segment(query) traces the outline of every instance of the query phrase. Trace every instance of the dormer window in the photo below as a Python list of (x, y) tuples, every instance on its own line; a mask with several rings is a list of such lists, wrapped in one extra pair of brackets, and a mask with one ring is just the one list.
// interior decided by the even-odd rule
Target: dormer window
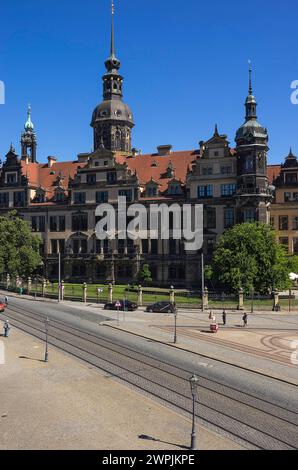
[(34, 200), (35, 203), (44, 203), (45, 201), (45, 192), (42, 188), (38, 188), (36, 191), (36, 194)]
[(17, 183), (17, 173), (15, 172), (11, 173), (6, 173), (5, 177), (6, 179), (5, 183), (6, 182), (8, 184), (13, 184)]

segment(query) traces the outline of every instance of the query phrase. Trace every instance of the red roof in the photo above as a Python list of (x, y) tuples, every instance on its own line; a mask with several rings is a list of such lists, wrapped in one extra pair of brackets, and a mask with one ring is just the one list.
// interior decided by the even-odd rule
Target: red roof
[[(191, 169), (191, 164), (199, 157), (199, 152), (191, 150), (187, 151), (173, 152), (167, 155), (163, 156), (156, 154), (150, 154), (140, 155), (133, 157), (115, 156), (118, 163), (127, 163), (128, 167), (136, 173), (141, 183), (146, 184), (152, 179), (159, 183), (159, 190), (162, 192), (166, 190), (170, 181), (174, 179), (179, 180), (183, 183), (185, 183), (188, 170)], [(167, 178), (167, 170), (171, 162), (173, 170), (173, 178)]]
[(23, 175), (28, 177), (29, 181), (29, 185), (35, 187), (42, 187), (46, 192), (46, 197), (49, 198), (53, 197), (55, 188), (57, 185), (57, 177), (60, 176), (62, 177), (60, 185), (63, 189), (67, 190), (69, 177), (74, 178), (75, 174), (77, 173), (78, 167), (83, 167), (85, 165), (76, 161), (66, 162), (61, 162), (53, 163), (51, 167), (48, 166), (48, 164), (28, 163), (22, 160), (21, 162), (22, 170)]
[(274, 180), (279, 176), (281, 169), (281, 165), (280, 165), (274, 164), (276, 165), (268, 165), (267, 170), (267, 174), (269, 182), (269, 184), (273, 184)]

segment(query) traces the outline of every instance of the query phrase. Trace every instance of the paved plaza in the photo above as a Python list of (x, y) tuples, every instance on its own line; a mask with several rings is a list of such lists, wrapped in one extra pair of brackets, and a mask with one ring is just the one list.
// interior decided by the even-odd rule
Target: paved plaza
[[(114, 381), (112, 376), (108, 376), (78, 360), (50, 347), (48, 363), (43, 362), (44, 354), (44, 343), (13, 328), (9, 339), (0, 338), (5, 344), (6, 363), (0, 366), (0, 449), (114, 449), (152, 450), (159, 449), (184, 451), (189, 444), (191, 429), (191, 422), (173, 411)], [(240, 449), (238, 445), (199, 426), (198, 431), (198, 449)], [(138, 438), (147, 435), (152, 439)]]

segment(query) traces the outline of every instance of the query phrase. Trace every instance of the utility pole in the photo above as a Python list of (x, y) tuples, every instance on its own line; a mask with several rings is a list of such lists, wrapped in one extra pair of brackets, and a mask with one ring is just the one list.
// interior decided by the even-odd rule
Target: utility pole
[(203, 250), (202, 248), (201, 259), (201, 281), (202, 299), (202, 312), (204, 312), (204, 291), (205, 287), (204, 272), (204, 255)]
[(61, 300), (61, 254), (59, 251), (58, 258), (58, 302), (62, 301)]

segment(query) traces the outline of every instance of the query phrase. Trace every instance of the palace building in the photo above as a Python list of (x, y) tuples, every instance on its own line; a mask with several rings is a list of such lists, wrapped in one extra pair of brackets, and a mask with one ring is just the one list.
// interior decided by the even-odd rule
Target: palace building
[(148, 207), (152, 203), (172, 204), (199, 203), (204, 204), (204, 240), (203, 251), (207, 262), (212, 255), (217, 239), (225, 230), (238, 223), (249, 221), (271, 222), (280, 232), (280, 242), (288, 246), (289, 252), (298, 253), (298, 161), (291, 151), (283, 166), (267, 165), (268, 131), (258, 122), (256, 98), (253, 94), (251, 67), (249, 71), (248, 94), (245, 103), (245, 121), (236, 132), (235, 147), (231, 147), (226, 135), (220, 133), (217, 126), (209, 139), (200, 142), (197, 149), (174, 151), (171, 145), (159, 145), (155, 153), (144, 155), (132, 147), (132, 135), (134, 124), (133, 114), (129, 106), (123, 102), (124, 83), (120, 72), (121, 64), (115, 54), (114, 13), (113, 9), (110, 57), (105, 62), (106, 71), (103, 77), (103, 99), (93, 112), (91, 122), (94, 134), (93, 152), (78, 155), (75, 161), (60, 162), (53, 156), (48, 156), (45, 163), (38, 163), (37, 137), (31, 118), (31, 107), (28, 108), (28, 117), (21, 138), (20, 156), (12, 144), (0, 169), (0, 215), (14, 209), (31, 225), (32, 231), (40, 235), (42, 241), (41, 250), (44, 257), (44, 276), (50, 279), (58, 279), (58, 255), (61, 254), (63, 279), (67, 281), (110, 282), (133, 282), (144, 263), (149, 263), (154, 283), (158, 285), (198, 286), (200, 281), (201, 250), (186, 253), (183, 240), (171, 238), (167, 240), (157, 239), (125, 240), (113, 238), (102, 241), (96, 238), (95, 229), (98, 219), (95, 215), (96, 207), (101, 203), (117, 204), (118, 196), (126, 196), (128, 203), (139, 202)]

